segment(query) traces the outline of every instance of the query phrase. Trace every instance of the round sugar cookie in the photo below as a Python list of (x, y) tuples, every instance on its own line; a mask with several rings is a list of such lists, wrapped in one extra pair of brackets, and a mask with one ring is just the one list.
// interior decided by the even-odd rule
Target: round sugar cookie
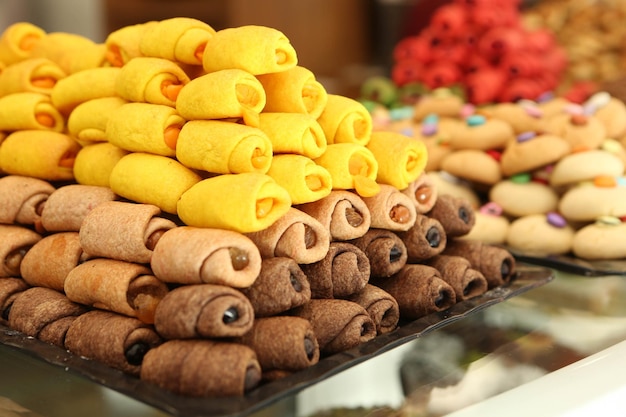
[(527, 103), (516, 102), (518, 103), (503, 102), (494, 105), (482, 111), (494, 118), (505, 122), (509, 124), (515, 134), (526, 132), (539, 132), (544, 131), (544, 126), (547, 120), (543, 112), (537, 104), (531, 102)]
[(506, 239), (506, 244), (512, 249), (530, 255), (540, 256), (561, 254), (565, 254), (571, 251), (575, 230), (568, 224), (557, 226), (550, 224), (548, 215), (540, 214), (521, 217), (511, 222)]
[(551, 117), (546, 124), (545, 128), (547, 133), (561, 137), (569, 143), (572, 149), (594, 149), (600, 146), (602, 142), (606, 137), (606, 129), (603, 123), (597, 117), (590, 115), (563, 113)]
[(610, 187), (602, 186), (597, 186), (591, 183), (583, 183), (567, 190), (562, 196), (560, 200), (558, 209), (561, 214), (570, 221), (577, 222), (587, 222), (594, 221), (603, 216), (610, 216), (621, 217), (626, 216), (626, 186), (617, 186)]
[(619, 219), (615, 218), (616, 222), (609, 222), (597, 221), (587, 225), (578, 230), (574, 237), (572, 251), (578, 257), (590, 260), (598, 260), (619, 259), (626, 258), (626, 222), (619, 222)]
[(548, 134), (540, 134), (527, 138), (511, 142), (509, 144), (502, 153), (500, 163), (502, 172), (504, 176), (511, 176), (520, 173), (529, 172), (553, 163), (559, 160), (570, 152), (571, 147), (569, 143), (559, 136)]
[(489, 190), (489, 197), (490, 201), (497, 203), (508, 216), (519, 217), (535, 214), (541, 214), (556, 210), (558, 206), (559, 197), (555, 191), (551, 187), (539, 182), (532, 181), (520, 183), (507, 179), (496, 184)]
[(610, 138), (616, 138), (620, 137), (626, 133), (626, 104), (622, 101), (614, 97), (611, 97), (609, 93), (603, 92), (599, 92), (590, 97), (585, 103), (584, 106), (594, 113), (592, 114), (604, 124), (606, 131), (606, 136)]
[(486, 214), (476, 210), (475, 215), (475, 221), (474, 225), (468, 234), (457, 238), (460, 239), (477, 240), (489, 244), (505, 244), (507, 235), (510, 226), (510, 222), (505, 216)]
[(441, 162), (441, 169), (455, 176), (472, 182), (489, 185), (495, 184), (502, 179), (502, 175), (498, 161), (482, 150), (471, 149), (455, 150), (444, 157)]
[(430, 115), (435, 114), (440, 116), (456, 118), (461, 116), (463, 107), (465, 104), (463, 99), (459, 96), (452, 93), (448, 88), (435, 89), (431, 94), (423, 96), (415, 103), (414, 108), (413, 119), (416, 121), (420, 121)]
[(438, 195), (450, 195), (456, 197), (463, 198), (467, 200), (473, 208), (478, 208), (481, 203), (480, 198), (475, 190), (470, 185), (470, 184), (443, 171), (434, 171), (427, 173), (436, 188)]
[(550, 185), (556, 187), (591, 180), (597, 176), (604, 175), (616, 177), (624, 174), (624, 163), (616, 154), (603, 150), (596, 149), (582, 152), (578, 152), (565, 156), (555, 164), (552, 172), (549, 178)]
[(515, 139), (515, 134), (510, 124), (503, 120), (495, 118), (488, 118), (481, 114), (475, 114), (467, 117), (463, 123), (460, 123), (451, 136), (449, 143), (455, 149), (473, 149), (485, 151), (491, 149), (501, 149), (505, 147), (507, 143)]

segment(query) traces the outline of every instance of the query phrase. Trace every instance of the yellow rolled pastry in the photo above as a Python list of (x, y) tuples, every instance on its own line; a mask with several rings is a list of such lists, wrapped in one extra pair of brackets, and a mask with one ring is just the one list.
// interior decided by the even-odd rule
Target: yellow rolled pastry
[(328, 100), (328, 94), (325, 88), (320, 82), (316, 80), (315, 74), (310, 70), (301, 66), (296, 66), (284, 71), (258, 75), (257, 78), (262, 84), (266, 93), (267, 101), (264, 111), (269, 112), (291, 112), (307, 114), (316, 119), (320, 116), (326, 105)]
[(85, 70), (72, 74), (58, 81), (53, 88), (51, 94), (52, 103), (64, 114), (68, 114), (77, 106), (82, 103), (92, 99), (104, 97), (112, 97), (116, 96), (116, 91), (115, 87), (117, 78), (120, 73), (121, 69), (113, 67), (100, 67)]
[(303, 204), (319, 200), (329, 195), (332, 190), (332, 179), (330, 174), (327, 169), (315, 163), (312, 159), (305, 156), (293, 154), (281, 154), (279, 155), (274, 155), (270, 168), (267, 174), (274, 179), (277, 183), (288, 191), (293, 204)]
[(152, 204), (158, 207), (164, 212), (176, 214), (178, 201), (186, 191), (201, 180), (200, 176), (174, 159), (165, 156), (135, 152), (122, 157), (112, 169), (109, 179), (110, 187), (116, 194), (136, 202)]
[(365, 145), (369, 142), (373, 124), (371, 115), (362, 103), (354, 99), (335, 94), (328, 94), (328, 98), (327, 103), (323, 111), (317, 120), (323, 129), (325, 133), (328, 144), (341, 143), (353, 143)]
[(193, 65), (202, 65), (203, 61), (202, 59), (207, 41), (215, 34), (215, 29), (206, 23), (197, 19), (186, 17), (176, 17), (162, 20), (161, 20), (150, 26), (144, 31), (139, 44), (141, 53), (145, 56), (158, 57)]
[(276, 113), (263, 111), (259, 116), (259, 128), (267, 134), (272, 143), (274, 153), (283, 153), (303, 155), (310, 158), (316, 158), (322, 155), (326, 149), (327, 143), (323, 130), (317, 121), (310, 115), (301, 113), (285, 112)]
[(178, 136), (185, 121), (176, 111), (173, 107), (159, 104), (143, 103), (136, 103), (132, 102), (124, 104), (111, 112), (106, 128), (106, 138), (110, 143), (128, 151), (149, 153), (166, 156), (175, 156)]
[(59, 80), (65, 78), (67, 75), (57, 64), (50, 60), (45, 58), (30, 58), (8, 66), (0, 72), (0, 96), (18, 92), (35, 92), (50, 95), (53, 87)]
[(53, 106), (49, 96), (45, 94), (30, 92), (23, 92), (21, 93), (13, 93), (0, 98), (0, 130), (10, 131), (34, 129), (41, 130), (48, 130), (58, 132), (64, 131), (65, 125), (65, 120), (58, 110)]
[(178, 215), (183, 222), (190, 226), (220, 228), (244, 233), (257, 231), (267, 228), (286, 213), (292, 205), (289, 194), (285, 189), (277, 184), (275, 180), (265, 174), (257, 173), (241, 173), (239, 174), (225, 174), (202, 180), (191, 187), (183, 193), (178, 202)]
[(207, 119), (243, 118), (245, 123), (255, 127), (259, 126), (258, 115), (265, 106), (266, 98), (262, 84), (251, 74), (241, 69), (226, 69), (197, 77), (187, 84), (181, 89), (176, 102), (176, 109), (186, 120)]
[(115, 90), (120, 97), (130, 101), (165, 105), (175, 107), (178, 95), (182, 87), (189, 82), (189, 77), (177, 64), (167, 59), (151, 57), (136, 57), (122, 67), (116, 81)]
[(188, 167), (221, 174), (252, 172), (267, 173), (272, 160), (272, 144), (263, 131), (253, 127), (231, 122), (214, 120), (193, 120), (186, 123), (181, 129), (176, 148), (176, 157), (183, 164)]
[(109, 33), (104, 42), (106, 51), (105, 56), (108, 63), (112, 66), (117, 67), (121, 67), (132, 59), (143, 55), (140, 50), (140, 41), (146, 29), (152, 25), (156, 24), (156, 21), (150, 21), (146, 22), (125, 26)]
[(96, 186), (109, 187), (110, 183), (109, 181), (111, 172), (120, 159), (129, 153), (129, 152), (107, 142), (103, 142), (87, 146), (81, 148), (76, 156), (74, 164), (74, 173), (75, 179), (79, 184)]
[(104, 44), (99, 44), (84, 36), (75, 33), (59, 32), (48, 33), (33, 46), (32, 53), (32, 57), (42, 57), (47, 58), (58, 64), (68, 75), (88, 69), (101, 67), (106, 61), (105, 54), (106, 50)]
[(45, 30), (33, 24), (26, 22), (17, 22), (8, 26), (2, 33), (0, 37), (0, 61), (7, 65), (7, 66), (20, 61), (30, 58), (34, 45), (47, 35)]
[(206, 72), (212, 72), (227, 69), (238, 68), (255, 75), (284, 71), (297, 65), (298, 60), (296, 51), (286, 36), (279, 30), (264, 26), (248, 25), (223, 29), (216, 32), (209, 40), (206, 45), (203, 57), (203, 66)]
[(0, 169), (6, 173), (20, 175), (29, 176), (46, 180), (69, 180), (74, 179), (73, 168), (75, 158), (81, 147), (76, 141), (64, 133), (39, 130), (22, 130), (11, 133), (0, 145)]
[(83, 146), (107, 141), (106, 132), (107, 123), (111, 113), (118, 108), (128, 102), (120, 97), (103, 97), (101, 98), (91, 99), (76, 106), (67, 119), (67, 127), (68, 131), (73, 138)]
[(378, 171), (378, 164), (372, 152), (364, 146), (359, 145), (355, 143), (339, 143), (328, 145), (326, 150), (323, 155), (318, 158), (314, 159), (315, 163), (324, 167), (331, 173), (333, 190), (349, 190), (354, 189), (361, 197), (370, 197), (375, 195), (380, 191), (380, 186), (376, 183), (376, 179)]
[(381, 131), (372, 133), (367, 148), (372, 152), (378, 163), (378, 167), (377, 182), (392, 185), (399, 189), (404, 189), (408, 187), (410, 183), (416, 180), (424, 170), (426, 166), (428, 157), (428, 153), (424, 142), (412, 138), (396, 132), (386, 132)]

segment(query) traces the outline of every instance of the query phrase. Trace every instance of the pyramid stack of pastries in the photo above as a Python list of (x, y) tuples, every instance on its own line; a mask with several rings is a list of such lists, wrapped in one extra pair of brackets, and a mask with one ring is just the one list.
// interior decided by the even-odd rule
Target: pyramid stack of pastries
[(475, 242), (468, 247), (459, 239), (470, 232), (475, 222), (474, 210), (465, 199), (442, 197), (424, 172), (428, 159), (426, 144), (396, 132), (374, 132), (370, 112), (357, 100), (328, 93), (309, 70), (298, 65), (296, 52), (284, 34), (270, 27), (245, 26), (217, 31), (192, 18), (174, 18), (121, 28), (100, 45), (70, 34), (48, 33), (26, 22), (13, 24), (0, 37), (0, 100), (18, 104), (0, 109), (0, 250), (3, 260), (0, 282), (1, 323), (28, 335), (58, 345), (78, 355), (101, 362), (183, 396), (241, 396), (259, 384), (291, 374), (316, 363), (322, 357), (354, 347), (411, 320), (438, 311), (508, 282), (515, 275), (515, 261), (506, 250)]

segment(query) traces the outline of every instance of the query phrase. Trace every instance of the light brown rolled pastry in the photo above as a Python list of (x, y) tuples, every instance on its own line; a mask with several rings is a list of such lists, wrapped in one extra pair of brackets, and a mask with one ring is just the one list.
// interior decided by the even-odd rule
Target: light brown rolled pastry
[(311, 216), (291, 206), (288, 211), (274, 223), (265, 229), (257, 232), (245, 233), (257, 246), (262, 257), (286, 256), (291, 258), (300, 264), (307, 264), (319, 261), (325, 257), (329, 249), (330, 241), (330, 233), (321, 223)]
[(92, 208), (84, 217), (79, 231), (81, 245), (86, 253), (93, 257), (103, 257), (125, 261), (145, 264), (149, 263), (155, 246), (160, 238), (167, 231), (177, 226), (172, 220), (161, 217), (161, 210), (155, 205), (118, 201), (105, 201)]
[(7, 131), (34, 129), (59, 132), (63, 131), (65, 127), (65, 119), (61, 114), (52, 104), (49, 95), (32, 92), (19, 92), (0, 97), (0, 130)]
[(168, 291), (168, 286), (153, 275), (149, 268), (143, 265), (122, 261), (104, 258), (95, 258), (87, 261), (75, 267), (67, 274), (64, 284), (64, 292), (70, 300), (86, 305), (136, 318), (145, 323), (153, 323), (156, 307)]
[(310, 322), (304, 318), (291, 316), (275, 316), (255, 319), (252, 329), (244, 335), (236, 339), (237, 342), (248, 346), (255, 351), (263, 373), (275, 370), (280, 370), (293, 372), (304, 369), (318, 362), (320, 356), (319, 345), (312, 326)]
[(49, 182), (44, 180), (30, 177), (17, 175), (8, 175), (0, 178), (0, 224), (12, 224), (17, 223), (27, 225), (33, 225), (41, 221), (41, 215), (45, 202), (56, 189)]
[(102, 142), (82, 147), (76, 156), (74, 166), (74, 173), (75, 179), (79, 184), (96, 186), (109, 187), (110, 183), (110, 175), (116, 165), (122, 158), (131, 153), (107, 142)]
[(394, 330), (397, 326), (400, 318), (400, 314), (398, 302), (388, 293), (379, 287), (368, 283), (361, 291), (346, 298), (360, 305), (367, 311), (375, 325), (378, 334), (384, 334)]
[(317, 219), (330, 233), (332, 239), (337, 241), (354, 239), (364, 235), (370, 229), (371, 221), (371, 215), (367, 206), (359, 195), (353, 192), (344, 190), (332, 190), (328, 196), (314, 202), (298, 205), (295, 207), (304, 212)]
[(416, 207), (417, 213), (424, 214), (428, 213), (432, 208), (436, 202), (438, 195), (438, 190), (432, 178), (424, 171), (416, 180), (411, 182), (407, 188), (400, 191), (409, 196), (413, 201)]
[(413, 320), (434, 312), (442, 311), (452, 306), (455, 302), (455, 293), (452, 287), (442, 279), (438, 270), (433, 267), (422, 264), (407, 264), (399, 272), (391, 277), (376, 280), (371, 282), (390, 294), (398, 303), (401, 319)]
[(366, 310), (357, 303), (343, 299), (312, 299), (307, 303), (292, 310), (289, 314), (307, 319), (311, 322), (322, 355), (328, 355), (344, 351), (357, 346), (372, 339), (376, 336), (376, 327)]
[(16, 225), (0, 225), (0, 260), (3, 262), (0, 265), (0, 277), (21, 277), (21, 264), (26, 253), (42, 238), (41, 235), (28, 228)]
[(147, 352), (144, 358), (140, 374), (141, 380), (154, 384), (164, 389), (183, 396), (194, 397), (220, 397), (241, 396), (256, 387), (261, 381), (261, 369), (255, 353), (250, 347), (237, 343), (206, 340), (170, 340)]
[(65, 78), (67, 75), (56, 63), (44, 58), (30, 58), (8, 66), (0, 71), (0, 96), (21, 92), (31, 92), (50, 95), (55, 84), (61, 79)]
[(471, 230), (475, 223), (475, 215), (474, 210), (469, 201), (461, 197), (456, 197), (449, 195), (440, 195), (433, 208), (429, 211), (428, 216), (439, 221), (448, 237), (456, 237), (468, 234)]
[(238, 290), (228, 286), (212, 284), (194, 284), (181, 286), (171, 290), (159, 303), (156, 309), (154, 324), (157, 331), (164, 339), (228, 338), (241, 336), (251, 329), (254, 321), (254, 310), (249, 300)]
[(64, 289), (64, 283), (67, 276), (73, 268), (90, 258), (82, 251), (78, 232), (60, 232), (45, 236), (32, 246), (32, 247), (25, 255), (22, 261), (20, 269), (22, 277), (26, 282), (32, 286), (37, 286), (55, 289), (62, 292)]
[(370, 229), (361, 237), (348, 241), (352, 244), (356, 246), (364, 252), (369, 260), (370, 268), (370, 273), (372, 277), (388, 277), (398, 272), (407, 262), (408, 258), (407, 249), (404, 243), (397, 234), (389, 230), (381, 229)]
[(313, 263), (300, 265), (310, 284), (312, 298), (344, 298), (362, 290), (369, 281), (370, 273), (370, 265), (366, 254), (356, 246), (346, 242), (331, 242), (325, 258)]
[(65, 347), (75, 355), (98, 361), (119, 370), (132, 375), (139, 375), (144, 358), (147, 352), (163, 342), (151, 325), (142, 322), (138, 319), (112, 312), (96, 309), (83, 314), (73, 321), (67, 332), (65, 340)]
[(482, 294), (487, 291), (488, 287), (487, 281), (481, 272), (473, 268), (469, 261), (461, 256), (440, 254), (424, 262), (439, 271), (443, 280), (450, 284), (454, 290), (456, 297), (456, 303)]
[(372, 131), (372, 116), (362, 103), (354, 99), (340, 95), (334, 94), (328, 94), (328, 99), (325, 108), (317, 120), (323, 129), (327, 140), (327, 144), (348, 143), (352, 143), (366, 146), (370, 139)]
[(406, 246), (408, 258), (408, 263), (415, 263), (423, 261), (441, 253), (446, 248), (447, 236), (445, 230), (439, 221), (426, 215), (418, 214), (414, 225), (407, 232), (396, 232)]
[(80, 104), (93, 99), (105, 97), (116, 97), (115, 84), (121, 69), (114, 67), (99, 67), (84, 70), (67, 76), (56, 83), (51, 92), (51, 100), (55, 107), (64, 114), (67, 115)]
[(0, 277), (0, 324), (8, 326), (8, 321), (11, 308), (16, 297), (22, 292), (29, 288), (29, 286), (23, 279), (15, 277)]
[(2, 33), (0, 37), (0, 61), (7, 65), (22, 61), (31, 57), (34, 45), (47, 35), (45, 30), (33, 24), (26, 22), (17, 22), (8, 26)]
[(88, 311), (85, 307), (68, 299), (63, 293), (49, 288), (39, 287), (31, 287), (18, 295), (14, 300), (9, 313), (9, 327), (24, 334), (61, 347), (65, 347), (65, 338), (69, 328), (76, 318)]
[(363, 200), (367, 206), (371, 215), (371, 227), (396, 231), (406, 231), (414, 225), (417, 213), (416, 208), (412, 200), (393, 186), (385, 184), (380, 184), (380, 192), (374, 196), (370, 197), (363, 197)]
[(461, 256), (467, 259), (471, 263), (472, 267), (480, 271), (485, 277), (488, 283), (489, 288), (497, 287), (511, 281), (515, 274), (516, 262), (514, 256), (507, 250), (499, 246), (487, 244), (483, 242), (475, 240), (457, 239), (451, 239), (447, 244), (443, 254)]
[(249, 299), (253, 307), (255, 317), (264, 317), (273, 316), (302, 305), (311, 299), (311, 288), (307, 277), (295, 260), (286, 257), (263, 258), (260, 273), (252, 285), (246, 288), (242, 288), (241, 292)]
[(154, 249), (151, 261), (151, 268), (155, 275), (164, 282), (186, 284), (199, 284), (203, 283), (228, 285), (237, 288), (244, 288), (253, 284), (261, 271), (261, 256), (257, 247), (251, 240), (241, 233), (221, 229), (181, 226), (169, 230), (162, 235)]

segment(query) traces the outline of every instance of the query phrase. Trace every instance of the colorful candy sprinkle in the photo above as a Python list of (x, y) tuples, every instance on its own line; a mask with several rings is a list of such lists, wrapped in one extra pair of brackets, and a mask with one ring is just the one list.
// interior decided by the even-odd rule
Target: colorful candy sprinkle
[[(596, 110), (605, 106), (610, 102), (611, 96), (608, 92), (604, 91), (600, 91), (592, 95), (583, 105), (583, 107), (588, 107)], [(589, 113), (592, 114), (594, 113)]]
[(596, 219), (596, 223), (606, 225), (618, 225), (622, 222), (619, 217), (604, 215), (606, 216), (601, 216)]
[(499, 162), (500, 161), (502, 156), (502, 152), (497, 150), (491, 149), (484, 152), (495, 160)]
[(516, 174), (510, 177), (510, 181), (517, 184), (522, 184), (527, 183), (531, 181), (531, 175), (528, 173), (519, 173), (521, 174)]
[(501, 215), (503, 211), (502, 207), (498, 204), (494, 202), (489, 202), (485, 204), (479, 209), (480, 213), (491, 216), (499, 216)]
[(622, 145), (617, 140), (608, 138), (604, 140), (601, 145), (601, 149), (614, 154), (620, 153), (623, 149)]
[(409, 119), (412, 117), (414, 110), (412, 106), (401, 106), (403, 107), (398, 107), (390, 109), (389, 112), (390, 118), (393, 120), (404, 120)]
[(614, 176), (606, 175), (599, 175), (594, 178), (593, 183), (596, 187), (607, 188), (612, 188), (617, 186), (617, 181), (615, 177)]
[(466, 118), (466, 122), (468, 126), (478, 126), (482, 125), (486, 123), (486, 119), (484, 115), (476, 114), (474, 114)]
[(474, 114), (475, 112), (475, 106), (469, 103), (465, 103), (462, 107), (460, 111), (460, 116), (465, 119), (466, 118)]
[(545, 215), (549, 224), (555, 227), (560, 228), (567, 226), (567, 222), (564, 218), (564, 217), (559, 214), (555, 212), (550, 212)]
[(526, 131), (528, 132), (523, 132), (517, 135), (517, 138), (516, 138), (518, 142), (524, 142), (534, 138), (535, 136), (536, 138), (536, 133), (531, 131)]

